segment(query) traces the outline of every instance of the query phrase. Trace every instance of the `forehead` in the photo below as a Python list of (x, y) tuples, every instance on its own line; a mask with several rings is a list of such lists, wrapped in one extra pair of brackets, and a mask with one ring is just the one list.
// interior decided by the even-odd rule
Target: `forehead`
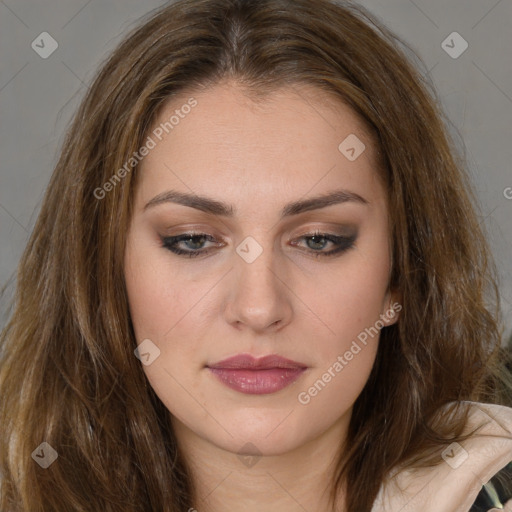
[[(215, 190), (223, 196), (232, 191), (233, 200), (241, 190), (266, 193), (271, 189), (293, 191), (292, 196), (306, 195), (309, 190), (320, 193), (334, 188), (355, 186), (360, 191), (376, 187), (376, 147), (360, 117), (339, 99), (324, 91), (309, 85), (289, 85), (281, 88), (255, 102), (233, 83), (226, 82), (204, 90), (185, 92), (169, 100), (160, 111), (149, 133), (157, 144), (142, 161), (141, 172), (145, 191), (159, 193), (164, 186), (185, 191)], [(351, 147), (361, 154), (351, 161), (344, 152)], [(158, 128), (162, 132), (160, 141), (153, 135)], [(196, 102), (193, 108), (183, 107)]]
[[(204, 89), (195, 89), (188, 92), (182, 92), (168, 100), (163, 106), (153, 124), (153, 128), (169, 120), (179, 112), (193, 97), (198, 105), (178, 118), (174, 117), (181, 127), (173, 126), (172, 132), (192, 131), (198, 128), (194, 118), (200, 118), (200, 132), (202, 140), (217, 139), (223, 134), (226, 144), (233, 135), (250, 135), (255, 144), (265, 142), (268, 148), (272, 136), (279, 135), (279, 139), (273, 142), (275, 147), (281, 147), (289, 141), (300, 146), (308, 141), (315, 142), (325, 139), (326, 133), (337, 138), (347, 136), (347, 132), (359, 134), (367, 138), (371, 135), (363, 119), (339, 97), (330, 92), (308, 84), (288, 84), (264, 95), (248, 92), (233, 81), (226, 80), (218, 84)], [(367, 155), (373, 153), (376, 149), (373, 144), (368, 148)], [(185, 118), (190, 119), (183, 123)]]

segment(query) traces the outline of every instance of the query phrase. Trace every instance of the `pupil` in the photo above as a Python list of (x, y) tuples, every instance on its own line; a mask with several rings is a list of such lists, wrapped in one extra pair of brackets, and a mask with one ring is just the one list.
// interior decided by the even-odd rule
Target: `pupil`
[[(315, 242), (315, 240), (322, 240), (323, 238), (323, 237), (315, 235), (311, 237), (310, 236), (310, 240), (317, 244), (317, 246), (320, 245), (320, 246), (324, 244), (320, 244), (320, 242)], [(318, 248), (323, 248), (321, 247), (315, 247)]]
[(187, 244), (189, 241), (197, 240), (196, 241), (196, 247), (193, 248), (199, 248), (197, 245), (201, 245), (204, 238), (204, 236), (191, 236), (186, 240)]

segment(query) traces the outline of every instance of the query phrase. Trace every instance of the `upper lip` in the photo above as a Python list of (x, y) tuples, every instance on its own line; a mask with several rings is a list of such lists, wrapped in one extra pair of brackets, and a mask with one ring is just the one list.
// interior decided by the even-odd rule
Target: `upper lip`
[(294, 369), (300, 369), (307, 368), (307, 366), (301, 363), (276, 355), (268, 355), (260, 358), (256, 358), (249, 354), (239, 354), (216, 363), (207, 365), (208, 368), (225, 369), (269, 369), (273, 368)]

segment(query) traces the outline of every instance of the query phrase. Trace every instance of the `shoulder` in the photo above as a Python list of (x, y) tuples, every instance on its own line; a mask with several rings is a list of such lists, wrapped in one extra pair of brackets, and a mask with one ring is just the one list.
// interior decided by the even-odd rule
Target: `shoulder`
[(493, 480), (509, 478), (506, 473), (508, 466), (512, 461), (512, 408), (499, 405), (470, 402), (465, 402), (470, 408), (469, 420), (465, 432), (477, 431), (464, 442), (451, 444), (440, 452), (442, 458), (441, 463), (433, 467), (414, 469), (400, 468), (393, 472), (383, 484), (371, 512), (391, 512), (398, 510), (409, 512), (420, 510), (424, 512), (479, 512), (484, 509), (476, 509), (478, 498), (481, 502), (484, 497), (482, 492), (492, 491)]

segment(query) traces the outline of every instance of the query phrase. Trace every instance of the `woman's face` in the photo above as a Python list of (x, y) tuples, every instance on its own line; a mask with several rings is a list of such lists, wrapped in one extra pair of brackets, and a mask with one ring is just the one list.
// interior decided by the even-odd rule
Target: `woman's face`
[[(372, 144), (352, 110), (310, 86), (284, 88), (257, 107), (234, 84), (227, 82), (205, 92), (173, 99), (164, 109), (149, 134), (154, 143), (142, 162), (125, 257), (125, 275), (132, 319), (144, 371), (153, 389), (173, 415), (173, 426), (185, 436), (197, 437), (237, 454), (243, 446), (255, 446), (260, 454), (276, 455), (297, 448), (333, 428), (346, 429), (354, 402), (366, 383), (375, 360), (380, 329), (399, 318), (392, 311), (396, 297), (388, 293), (391, 259), (385, 194), (377, 176)], [(269, 362), (270, 369), (234, 369), (212, 370), (212, 365), (240, 354), (281, 356), (300, 364), (283, 369), (276, 360)], [(192, 197), (184, 205), (176, 201), (176, 193)], [(336, 197), (327, 203), (317, 199), (336, 193)]]

